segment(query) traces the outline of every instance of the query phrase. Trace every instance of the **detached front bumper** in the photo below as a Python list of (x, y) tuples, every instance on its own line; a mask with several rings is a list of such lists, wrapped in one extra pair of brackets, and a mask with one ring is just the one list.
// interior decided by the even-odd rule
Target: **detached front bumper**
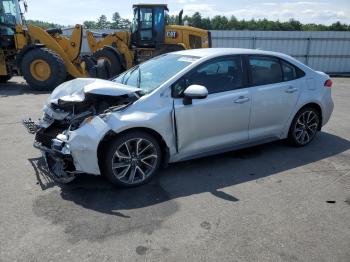
[[(36, 123), (30, 119), (22, 121), (25, 127), (30, 134), (35, 134), (35, 139), (33, 145), (36, 149), (40, 150), (45, 161), (47, 167), (51, 174), (52, 178), (58, 182), (64, 183), (68, 183), (75, 179), (75, 175), (77, 172), (73, 163), (73, 160), (70, 154), (70, 150), (67, 150), (67, 146), (64, 141), (55, 138), (50, 141), (50, 147), (46, 146), (47, 141), (38, 141), (43, 136), (37, 135), (43, 132), (43, 127)], [(64, 135), (60, 135), (61, 137)]]
[(49, 171), (55, 180), (62, 183), (68, 183), (75, 179), (75, 174), (80, 173), (80, 172), (76, 170), (74, 166), (72, 157), (68, 154), (64, 154), (64, 153), (58, 150), (53, 148), (51, 149), (42, 145), (35, 140), (33, 146), (41, 151), (44, 158)]
[[(51, 172), (57, 177), (61, 177), (66, 174), (73, 175), (77, 173), (86, 173), (96, 175), (100, 175), (100, 169), (98, 163), (97, 149), (100, 142), (110, 129), (108, 126), (100, 117), (96, 116), (91, 121), (84, 124), (78, 129), (73, 131), (65, 130), (58, 131), (51, 127), (44, 129), (30, 120), (23, 121), (23, 125), (27, 128), (28, 132), (32, 134), (36, 134), (36, 137), (33, 146), (41, 151)], [(49, 136), (44, 132), (51, 132)], [(50, 128), (55, 130), (53, 134)]]

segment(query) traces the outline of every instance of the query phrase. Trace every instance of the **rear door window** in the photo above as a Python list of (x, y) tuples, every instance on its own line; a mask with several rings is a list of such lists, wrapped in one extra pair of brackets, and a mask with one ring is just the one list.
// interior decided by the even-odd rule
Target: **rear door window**
[(280, 64), (279, 59), (271, 57), (255, 56), (250, 56), (249, 59), (249, 64), (251, 73), (252, 83), (254, 86), (271, 84), (281, 82), (283, 82), (283, 76), (282, 69)]

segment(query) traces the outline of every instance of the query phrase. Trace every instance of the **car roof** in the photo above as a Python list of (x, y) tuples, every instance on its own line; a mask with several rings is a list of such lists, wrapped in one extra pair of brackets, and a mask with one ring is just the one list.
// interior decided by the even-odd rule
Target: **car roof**
[(174, 53), (184, 55), (201, 57), (203, 58), (208, 57), (212, 57), (228, 55), (250, 54), (272, 55), (277, 56), (285, 56), (284, 54), (275, 52), (267, 51), (256, 49), (252, 49), (232, 48), (204, 48), (200, 49), (195, 49), (185, 50), (179, 51)]
[(293, 64), (301, 68), (305, 71), (313, 71), (313, 70), (299, 61), (292, 57), (286, 54), (277, 52), (260, 50), (261, 49), (254, 49), (232, 48), (203, 48), (201, 49), (193, 49), (185, 50), (174, 52), (176, 54), (188, 56), (193, 56), (202, 58), (199, 60), (207, 60), (213, 58), (229, 55), (242, 55), (246, 54), (257, 55), (268, 55), (273, 56), (284, 59)]

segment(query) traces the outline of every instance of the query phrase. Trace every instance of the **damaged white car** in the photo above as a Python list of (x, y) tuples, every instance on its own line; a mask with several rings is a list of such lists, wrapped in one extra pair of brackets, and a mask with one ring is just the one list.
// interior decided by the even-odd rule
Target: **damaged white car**
[(44, 113), (43, 119), (35, 123), (30, 120), (23, 122), (29, 131), (35, 134), (34, 146), (42, 151), (49, 169), (56, 179), (62, 182), (71, 182), (78, 173), (98, 175), (104, 174), (114, 184), (127, 187), (143, 184), (153, 177), (161, 165), (245, 147), (274, 140), (288, 138), (291, 143), (298, 146), (304, 146), (311, 142), (316, 134), (329, 119), (333, 109), (331, 94), (332, 81), (326, 74), (314, 71), (292, 58), (282, 54), (257, 50), (231, 49), (200, 49), (176, 52), (160, 56), (135, 67), (110, 81), (95, 79), (77, 79), (65, 83), (55, 89), (43, 109)]

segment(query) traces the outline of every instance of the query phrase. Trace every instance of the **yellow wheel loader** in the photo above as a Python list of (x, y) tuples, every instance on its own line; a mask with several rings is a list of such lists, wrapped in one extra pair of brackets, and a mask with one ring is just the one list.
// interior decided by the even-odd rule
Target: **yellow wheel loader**
[(60, 29), (43, 30), (42, 28), (31, 25), (25, 25), (20, 9), (19, 0), (0, 0), (0, 82), (3, 83), (7, 81), (14, 75), (22, 75), (30, 86), (39, 89), (52, 89), (63, 82), (68, 78), (89, 77), (93, 77), (108, 78), (107, 63), (103, 61), (95, 62), (97, 61), (87, 56), (83, 57), (80, 56), (82, 43), (83, 30), (81, 25), (76, 25), (70, 38), (63, 37)]
[(131, 28), (131, 32), (117, 32), (107, 35), (103, 35), (102, 40), (96, 40), (93, 32), (87, 30), (87, 39), (89, 46), (94, 58), (99, 61), (104, 60), (109, 64), (109, 72), (111, 77), (117, 75), (123, 71), (128, 69), (134, 65), (156, 56), (164, 53), (186, 49), (203, 48), (211, 47), (211, 37), (209, 31), (182, 25), (182, 10), (179, 15), (179, 25), (166, 25), (166, 16), (168, 9), (166, 4), (138, 4), (133, 6), (134, 16)]

